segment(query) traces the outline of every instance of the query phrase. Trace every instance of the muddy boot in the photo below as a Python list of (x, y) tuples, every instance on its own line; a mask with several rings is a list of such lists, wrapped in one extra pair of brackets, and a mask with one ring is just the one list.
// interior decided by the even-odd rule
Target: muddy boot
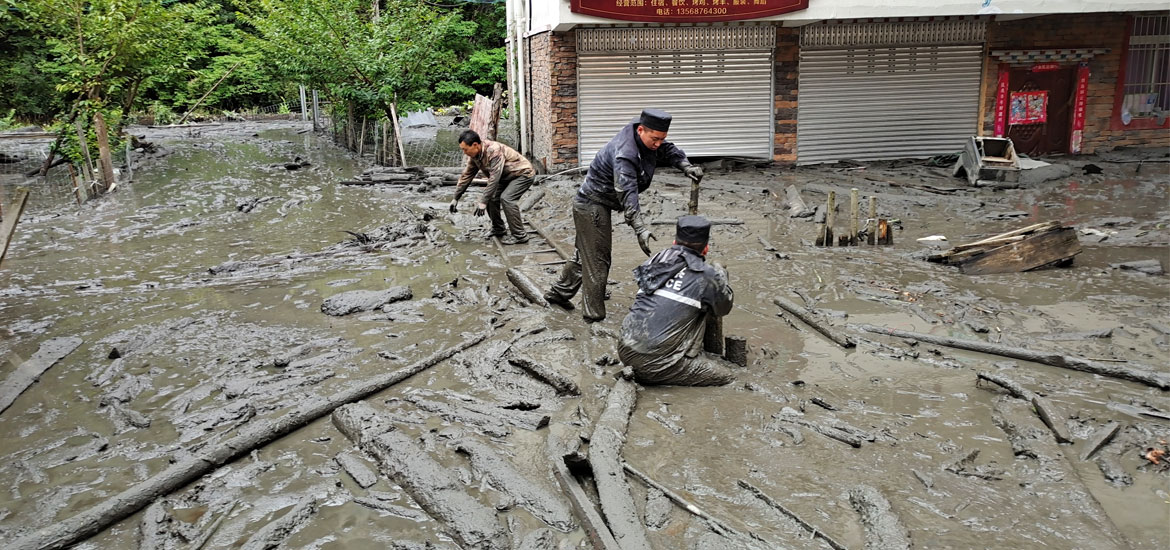
[(520, 236), (512, 235), (507, 235), (501, 238), (501, 243), (505, 245), (510, 245), (523, 244), (529, 242), (529, 239), (527, 235)]
[(543, 294), (543, 297), (547, 302), (561, 307), (566, 310), (571, 310), (575, 309), (575, 306), (569, 298), (566, 298), (560, 294), (552, 290), (551, 290)]

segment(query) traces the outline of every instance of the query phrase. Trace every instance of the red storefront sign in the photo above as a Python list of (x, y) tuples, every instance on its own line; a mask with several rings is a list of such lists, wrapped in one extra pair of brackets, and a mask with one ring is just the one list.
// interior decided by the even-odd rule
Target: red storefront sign
[(1082, 62), (1078, 67), (1072, 120), (1070, 138), (1070, 153), (1077, 154), (1081, 153), (1085, 121), (1085, 114), (1088, 90), (1089, 70), (1087, 63)]
[(645, 22), (671, 22), (682, 23), (743, 20), (783, 14), (808, 8), (809, 0), (571, 0), (571, 12), (612, 19)]
[(1009, 68), (1007, 64), (999, 64), (998, 80), (996, 91), (994, 126), (994, 137), (1004, 137), (1006, 133), (1009, 97)]

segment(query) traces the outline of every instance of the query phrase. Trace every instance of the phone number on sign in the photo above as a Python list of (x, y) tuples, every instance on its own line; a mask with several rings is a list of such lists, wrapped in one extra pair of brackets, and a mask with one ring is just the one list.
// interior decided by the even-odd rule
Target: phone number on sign
[(728, 11), (727, 8), (708, 8), (686, 7), (675, 8), (675, 15), (726, 15)]

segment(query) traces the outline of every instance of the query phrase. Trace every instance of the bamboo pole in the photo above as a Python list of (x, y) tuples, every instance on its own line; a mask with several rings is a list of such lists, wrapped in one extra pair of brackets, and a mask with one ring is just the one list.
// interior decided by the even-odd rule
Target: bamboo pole
[(221, 83), (241, 64), (244, 62), (241, 60), (234, 65), (202, 96), (196, 102), (183, 116), (175, 125), (182, 125), (190, 115), (218, 86)]
[(390, 106), (392, 119), (393, 129), (400, 157), (400, 167), (407, 168), (407, 161), (404, 149), (400, 128), (398, 122), (398, 117), (396, 113), (396, 104), (392, 102)]

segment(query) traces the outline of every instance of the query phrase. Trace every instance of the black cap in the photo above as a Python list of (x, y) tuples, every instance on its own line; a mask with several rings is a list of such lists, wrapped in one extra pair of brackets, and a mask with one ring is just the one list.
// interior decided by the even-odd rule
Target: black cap
[(667, 132), (669, 128), (672, 118), (670, 114), (664, 111), (657, 109), (644, 109), (642, 112), (638, 122), (643, 126), (649, 129), (658, 131)]
[(709, 241), (710, 234), (711, 222), (702, 216), (692, 215), (688, 215), (678, 218), (676, 226), (676, 242), (683, 243), (704, 244)]

